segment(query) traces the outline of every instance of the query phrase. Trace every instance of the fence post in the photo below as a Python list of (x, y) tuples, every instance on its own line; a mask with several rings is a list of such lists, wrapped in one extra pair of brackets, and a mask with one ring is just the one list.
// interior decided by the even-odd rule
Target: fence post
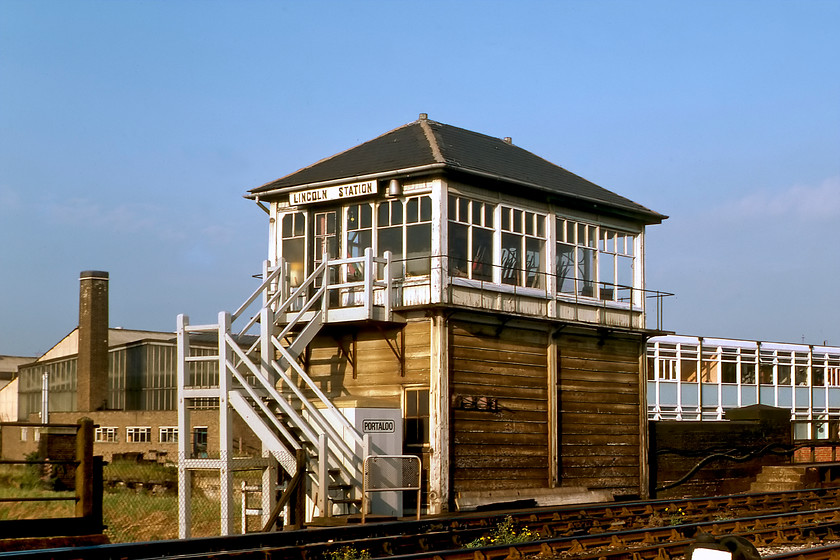
[[(92, 419), (84, 417), (79, 419), (76, 438), (76, 459), (77, 463), (75, 481), (76, 503), (75, 516), (92, 520), (96, 509), (95, 505), (93, 452), (94, 424)], [(101, 526), (101, 502), (99, 506)]]

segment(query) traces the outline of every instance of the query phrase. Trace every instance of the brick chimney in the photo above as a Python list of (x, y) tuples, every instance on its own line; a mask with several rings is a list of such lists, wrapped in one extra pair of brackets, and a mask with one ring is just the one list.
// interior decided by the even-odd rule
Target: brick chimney
[(76, 410), (82, 412), (100, 410), (106, 408), (108, 393), (108, 329), (109, 325), (108, 294), (109, 272), (88, 270), (80, 273), (77, 380), (77, 397)]

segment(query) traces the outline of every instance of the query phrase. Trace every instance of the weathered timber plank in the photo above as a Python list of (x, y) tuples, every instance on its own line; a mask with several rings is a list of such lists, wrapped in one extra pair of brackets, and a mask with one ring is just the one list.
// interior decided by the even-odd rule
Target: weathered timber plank
[(593, 467), (574, 467), (563, 464), (561, 466), (564, 475), (569, 477), (580, 478), (623, 478), (638, 477), (639, 473), (638, 467), (601, 466)]
[(616, 435), (612, 434), (573, 433), (561, 433), (561, 445), (565, 448), (572, 445), (593, 447), (598, 446), (603, 446), (607, 447), (618, 446), (633, 445), (638, 446), (638, 434), (622, 434), (621, 438), (617, 440)]
[(525, 445), (546, 446), (546, 438), (544, 434), (537, 433), (535, 434), (525, 433), (509, 434), (503, 433), (499, 434), (490, 432), (463, 432), (455, 430), (453, 437), (453, 441), (457, 444), (480, 444), (497, 445), (501, 444), (516, 445)]
[(592, 393), (596, 392), (600, 393), (597, 398), (597, 401), (605, 404), (622, 404), (631, 405), (638, 408), (639, 400), (638, 392), (634, 393), (627, 393), (612, 391), (577, 391), (567, 390), (564, 388), (560, 394), (560, 400), (568, 402), (577, 402), (585, 400), (592, 400)]
[(479, 457), (488, 456), (511, 457), (530, 457), (545, 456), (546, 452), (546, 445), (525, 445), (509, 444), (511, 445), (497, 444), (492, 445), (484, 444), (460, 444), (457, 446), (458, 456), (468, 456)]
[(547, 421), (546, 411), (529, 409), (516, 411), (508, 409), (503, 409), (497, 412), (490, 413), (485, 411), (468, 410), (452, 409), (453, 417), (463, 420), (471, 421), (494, 422), (505, 422), (509, 421), (530, 422), (543, 422)]
[(565, 453), (562, 458), (562, 465), (566, 468), (590, 468), (597, 469), (606, 466), (638, 468), (639, 462), (639, 455), (622, 455), (606, 456), (602, 455), (582, 456), (573, 456)]
[(536, 367), (544, 367), (547, 362), (547, 351), (543, 348), (541, 352), (532, 352), (525, 348), (518, 349), (514, 347), (507, 349), (463, 346), (451, 345), (454, 359), (474, 360), (482, 362), (497, 362), (501, 364), (505, 364), (510, 363), (520, 365), (530, 365)]
[(512, 354), (509, 360), (495, 360), (487, 358), (487, 356), (481, 356), (469, 358), (460, 353), (456, 353), (450, 362), (450, 367), (454, 370), (478, 371), (482, 372), (493, 373), (516, 375), (525, 375), (535, 377), (545, 377), (546, 361), (531, 363), (524, 363), (518, 358), (522, 355)]
[(547, 476), (536, 479), (517, 479), (513, 480), (501, 479), (475, 480), (469, 479), (465, 480), (457, 478), (457, 470), (453, 478), (453, 492), (459, 492), (497, 490), (519, 489), (526, 488), (543, 488), (547, 486)]
[(468, 337), (472, 337), (481, 339), (498, 340), (521, 342), (533, 342), (537, 340), (544, 342), (547, 338), (546, 331), (518, 328), (514, 329), (510, 328), (503, 329), (499, 331), (498, 327), (494, 325), (486, 325), (475, 323), (459, 321), (452, 321), (450, 324), (450, 331), (453, 336)]
[(617, 391), (626, 394), (638, 394), (639, 390), (638, 383), (634, 384), (611, 384), (609, 385), (583, 381), (570, 382), (561, 380), (559, 384), (561, 391), (582, 392), (592, 393), (609, 392)]
[(454, 478), (461, 481), (472, 480), (532, 480), (547, 479), (546, 464), (536, 468), (474, 468), (456, 468), (454, 471)]
[(561, 434), (577, 435), (584, 434), (606, 434), (612, 436), (617, 436), (638, 435), (638, 429), (628, 425), (611, 425), (605, 422), (597, 423), (592, 422), (588, 423), (582, 419), (578, 421), (571, 420), (564, 422), (560, 429)]
[(595, 401), (574, 401), (563, 399), (560, 403), (560, 410), (561, 414), (584, 414), (615, 417), (615, 422), (621, 422), (630, 421), (630, 418), (622, 418), (622, 416), (632, 416), (638, 418), (640, 414), (639, 406), (634, 404), (623, 404), (602, 403)]
[(547, 434), (547, 422), (496, 422), (464, 421), (455, 416), (453, 420), (453, 424), (456, 431), (461, 432), (507, 434)]
[(539, 468), (544, 469), (547, 464), (547, 454), (526, 456), (503, 456), (499, 454), (485, 454), (480, 455), (466, 455), (460, 454), (456, 456), (452, 464), (456, 468), (494, 469), (499, 468)]
[(606, 355), (619, 356), (638, 356), (642, 345), (641, 338), (629, 340), (621, 340), (614, 338), (610, 339), (603, 344), (599, 344), (599, 339), (596, 337), (574, 336), (567, 336), (561, 335), (558, 340), (558, 344), (561, 356), (572, 355), (576, 356), (598, 358)]
[(453, 395), (470, 396), (491, 396), (501, 399), (514, 400), (532, 400), (545, 401), (547, 396), (547, 390), (543, 388), (488, 385), (483, 383), (476, 383), (472, 384), (463, 382), (451, 383)]
[(593, 489), (605, 489), (612, 490), (618, 493), (628, 493), (632, 494), (638, 492), (639, 486), (639, 480), (638, 475), (630, 477), (605, 477), (601, 478), (593, 477), (566, 477), (561, 475), (561, 486), (581, 486)]

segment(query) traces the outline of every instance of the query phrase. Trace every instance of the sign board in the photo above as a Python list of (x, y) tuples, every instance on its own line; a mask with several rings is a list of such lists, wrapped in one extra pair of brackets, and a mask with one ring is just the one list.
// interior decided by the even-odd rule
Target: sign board
[(395, 433), (395, 422), (391, 419), (364, 419), (362, 425), (363, 433)]
[(292, 205), (301, 205), (353, 198), (376, 194), (377, 190), (377, 184), (376, 180), (367, 181), (343, 185), (339, 185), (294, 192), (290, 193), (289, 202)]

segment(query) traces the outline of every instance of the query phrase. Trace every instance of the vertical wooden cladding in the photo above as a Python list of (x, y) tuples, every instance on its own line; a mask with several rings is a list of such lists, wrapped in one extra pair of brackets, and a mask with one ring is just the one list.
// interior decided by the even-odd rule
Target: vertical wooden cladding
[(640, 375), (639, 354), (645, 342), (641, 338), (560, 333), (558, 340), (559, 353), (558, 398), (559, 414), (560, 466), (559, 471), (562, 486), (581, 486), (593, 489), (612, 489), (618, 494), (635, 494), (640, 492), (640, 416), (644, 408), (640, 402)]
[(403, 385), (428, 384), (430, 367), (430, 324), (427, 318), (398, 326), (353, 326), (343, 325), (325, 328), (310, 345), (304, 363), (310, 375), (331, 398), (349, 397), (359, 402), (360, 406), (365, 406), (365, 401), (375, 400), (378, 405), (384, 404), (390, 407), (400, 408)]
[[(548, 486), (549, 468), (547, 380), (547, 332), (451, 321), (450, 326), (450, 384), (452, 403), (452, 491), (457, 492), (523, 488)], [(471, 405), (464, 406), (465, 396), (468, 403), (475, 403), (474, 397), (485, 397), (498, 404), (498, 410), (467, 410)]]

